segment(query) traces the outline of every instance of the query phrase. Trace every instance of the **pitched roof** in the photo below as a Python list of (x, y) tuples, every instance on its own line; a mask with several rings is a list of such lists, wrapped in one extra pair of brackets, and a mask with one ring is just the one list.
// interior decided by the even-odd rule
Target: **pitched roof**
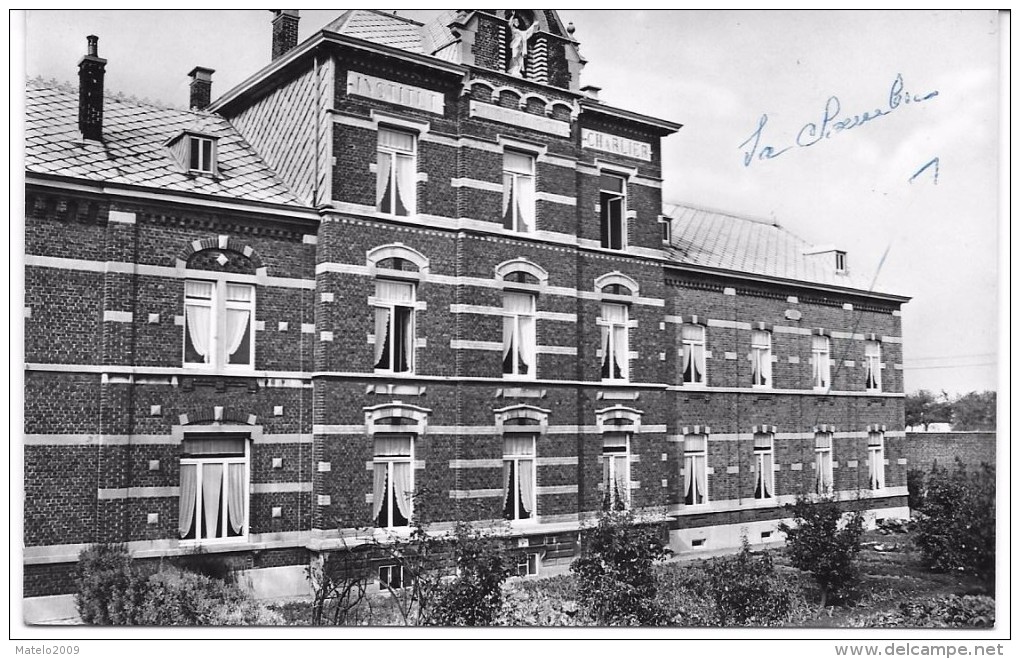
[[(213, 113), (168, 108), (106, 96), (104, 100), (103, 143), (83, 141), (78, 128), (78, 91), (71, 86), (33, 80), (28, 83), (26, 94), (26, 171), (30, 173), (59, 175), (113, 184), (136, 185), (170, 191), (223, 196), (238, 200), (297, 205), (301, 203), (227, 120)], [(165, 144), (184, 130), (194, 130), (217, 138), (217, 177), (189, 175)]]
[(326, 30), (380, 44), (418, 53), (423, 53), (422, 42), (422, 24), (413, 20), (375, 10), (348, 10), (324, 28)]
[(671, 218), (672, 229), (671, 257), (679, 264), (867, 291), (871, 290), (871, 283), (850, 268), (846, 273), (837, 272), (832, 251), (810, 255), (811, 244), (775, 223), (679, 204), (664, 204), (663, 213)]

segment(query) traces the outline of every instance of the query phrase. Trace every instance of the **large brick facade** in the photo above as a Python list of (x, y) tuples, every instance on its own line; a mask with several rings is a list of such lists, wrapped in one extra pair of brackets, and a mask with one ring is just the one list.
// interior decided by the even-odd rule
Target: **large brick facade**
[[(507, 483), (504, 443), (508, 437), (533, 437), (534, 510), (510, 526), (550, 566), (569, 562), (579, 528), (607, 499), (602, 441), (611, 434), (627, 436), (629, 507), (668, 520), (676, 549), (714, 549), (768, 538), (784, 514), (780, 505), (815, 490), (815, 433), (832, 433), (833, 491), (882, 517), (906, 506), (899, 297), (740, 272), (690, 269), (663, 243), (661, 141), (680, 125), (606, 106), (579, 92), (580, 56), (553, 12), (535, 13), (543, 45), (524, 79), (506, 74), (509, 22), (499, 11), (456, 14), (460, 38), (430, 55), (386, 51), (354, 34), (319, 33), (312, 44), (279, 54), (274, 66), (211, 105), (295, 193), (290, 205), (116, 185), (94, 186), (86, 179), (28, 174), (26, 226), (25, 595), (68, 592), (67, 565), (90, 542), (124, 542), (141, 558), (186, 553), (197, 545), (179, 532), (186, 446), (196, 438), (244, 438), (247, 479), (244, 533), (203, 543), (204, 549), (240, 556), (248, 568), (301, 566), (313, 555), (352, 542), (357, 528), (375, 526), (376, 436), (409, 436), (413, 488), (428, 493), (414, 500), (413, 517), (441, 530), (460, 520), (486, 523), (503, 518)], [(253, 363), (243, 368), (187, 364), (186, 281), (202, 278), (254, 287)], [(378, 369), (377, 282), (400, 282), (414, 289), (410, 369)], [(403, 131), (414, 139), (414, 207), (408, 215), (379, 211), (380, 128)], [(534, 299), (534, 363), (527, 377), (504, 377), (504, 295), (510, 291)], [(534, 165), (534, 231), (504, 229), (504, 153), (528, 153)], [(626, 307), (626, 377), (603, 380), (603, 304)], [(605, 173), (623, 178), (623, 249), (602, 247), (600, 184)], [(707, 436), (707, 501), (684, 505), (684, 436)], [(705, 383), (683, 384), (682, 324), (705, 327)], [(752, 331), (771, 331), (772, 387), (751, 388)], [(755, 432), (773, 438), (774, 492), (755, 499)], [(832, 380), (824, 392), (811, 387), (812, 336), (820, 331), (831, 340)], [(885, 483), (876, 491), (869, 480), (869, 433), (884, 436)], [(882, 345), (882, 390), (865, 390), (865, 343)], [(395, 86), (390, 94), (357, 87), (368, 79)], [(609, 142), (596, 148), (582, 136), (600, 134)]]

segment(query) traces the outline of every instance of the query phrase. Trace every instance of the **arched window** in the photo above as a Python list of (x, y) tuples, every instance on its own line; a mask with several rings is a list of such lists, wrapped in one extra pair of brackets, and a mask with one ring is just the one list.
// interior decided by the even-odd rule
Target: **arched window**
[(242, 541), (246, 539), (248, 531), (250, 437), (246, 434), (213, 432), (207, 433), (185, 433), (181, 446), (179, 516), (178, 521), (179, 537), (184, 542), (207, 543), (221, 541)]
[(371, 517), (376, 526), (382, 528), (396, 528), (409, 526), (413, 517), (414, 473), (414, 453), (416, 442), (424, 433), (430, 409), (396, 403), (392, 403), (366, 408), (366, 427), (373, 443), (373, 489)]

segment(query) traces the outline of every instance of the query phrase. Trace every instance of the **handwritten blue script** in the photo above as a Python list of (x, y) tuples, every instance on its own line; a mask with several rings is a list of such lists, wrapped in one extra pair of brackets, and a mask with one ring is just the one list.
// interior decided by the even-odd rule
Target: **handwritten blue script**
[(890, 114), (899, 108), (927, 101), (938, 96), (938, 90), (923, 94), (911, 94), (905, 89), (902, 75), (898, 73), (889, 90), (886, 104), (873, 110), (853, 115), (843, 115), (840, 99), (834, 95), (827, 99), (820, 121), (812, 121), (803, 125), (798, 132), (793, 143), (782, 147), (764, 144), (763, 140), (764, 132), (768, 122), (768, 114), (761, 114), (755, 131), (738, 147), (744, 150), (743, 162), (746, 168), (756, 160), (771, 160), (794, 148), (810, 147), (820, 142)]

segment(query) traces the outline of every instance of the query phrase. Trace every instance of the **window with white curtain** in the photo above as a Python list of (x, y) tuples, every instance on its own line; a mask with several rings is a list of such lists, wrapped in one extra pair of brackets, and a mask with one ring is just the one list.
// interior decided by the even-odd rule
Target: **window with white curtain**
[(629, 448), (630, 436), (625, 433), (606, 433), (603, 438), (602, 459), (603, 463), (604, 509), (611, 510), (624, 510), (629, 508), (630, 498), (630, 453)]
[(184, 365), (191, 367), (207, 366), (239, 369), (254, 367), (254, 341), (253, 330), (255, 310), (255, 289), (254, 285), (225, 282), (187, 279), (185, 283), (185, 294)]
[(507, 292), (503, 293), (503, 361), (502, 368), (504, 376), (534, 378), (536, 374), (536, 357), (537, 353), (535, 295), (528, 293)]
[(509, 434), (504, 437), (503, 471), (504, 487), (504, 501), (503, 510), (504, 518), (510, 520), (531, 519), (535, 513), (536, 474), (535, 451), (535, 436), (530, 434)]
[(628, 337), (628, 309), (626, 305), (619, 304), (603, 303), (601, 309), (601, 317), (597, 320), (600, 330), (601, 347), (602, 353), (601, 374), (602, 380), (614, 380), (625, 381), (629, 378)]
[(881, 349), (879, 341), (865, 341), (865, 348), (866, 390), (873, 391), (881, 391)]
[(828, 389), (831, 383), (830, 374), (830, 341), (828, 337), (824, 336), (812, 336), (812, 379), (813, 387), (818, 390)]
[(684, 436), (684, 505), (700, 505), (708, 502), (707, 477), (707, 436), (703, 434), (689, 434)]
[(759, 388), (768, 388), (772, 386), (771, 334), (767, 331), (752, 330), (751, 356), (752, 386)]
[(754, 456), (753, 473), (755, 485), (754, 494), (754, 499), (769, 499), (774, 497), (774, 468), (773, 435), (769, 433), (755, 433), (753, 449)]
[(503, 224), (506, 229), (529, 234), (535, 230), (535, 156), (508, 150), (504, 154), (503, 177)]
[(249, 450), (249, 438), (226, 435), (221, 437), (213, 435), (199, 438), (185, 438), (182, 444), (180, 464), (179, 536), (182, 541), (208, 542), (215, 541), (245, 540), (248, 534)]
[(600, 187), (601, 247), (616, 250), (623, 250), (626, 246), (626, 180), (622, 177), (603, 173), (600, 177)]
[(372, 517), (378, 527), (385, 528), (404, 527), (409, 526), (412, 514), (413, 494), (413, 468), (412, 457), (413, 441), (411, 435), (393, 434), (376, 434), (374, 441), (373, 476), (374, 476)]
[(377, 207), (380, 212), (397, 216), (414, 216), (417, 177), (415, 157), (416, 139), (412, 133), (384, 128), (379, 128), (378, 133), (377, 162)]
[(375, 335), (374, 368), (378, 371), (398, 373), (410, 373), (414, 371), (414, 319), (415, 287), (413, 283), (377, 279), (375, 301)]
[(822, 432), (815, 434), (815, 490), (818, 495), (830, 495), (833, 490), (832, 433)]
[(868, 437), (868, 460), (869, 486), (871, 490), (882, 490), (885, 486), (885, 466), (884, 443), (884, 436), (882, 432), (869, 432)]
[(682, 364), (682, 380), (684, 384), (705, 384), (706, 370), (706, 353), (705, 328), (699, 325), (689, 324), (683, 324), (681, 328)]

